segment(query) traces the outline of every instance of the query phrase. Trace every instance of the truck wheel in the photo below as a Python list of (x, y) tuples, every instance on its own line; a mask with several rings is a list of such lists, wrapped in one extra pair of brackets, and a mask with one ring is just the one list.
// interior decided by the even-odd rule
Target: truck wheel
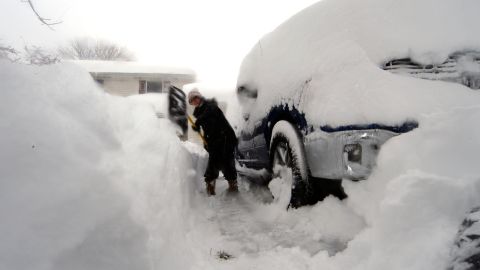
[(271, 167), (273, 178), (282, 177), (281, 172), (286, 169), (291, 171), (291, 182), (286, 180), (286, 183), (291, 183), (291, 187), (289, 207), (297, 208), (303, 205), (309, 204), (311, 200), (311, 191), (308, 180), (308, 173), (303, 145), (301, 142), (300, 137), (294, 126), (286, 121), (279, 121), (273, 128), (270, 146), (270, 153)]

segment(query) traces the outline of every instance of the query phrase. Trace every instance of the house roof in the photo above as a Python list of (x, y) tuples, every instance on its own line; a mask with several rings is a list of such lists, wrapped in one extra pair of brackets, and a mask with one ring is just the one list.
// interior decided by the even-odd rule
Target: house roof
[(138, 74), (153, 75), (167, 74), (176, 75), (189, 75), (195, 77), (195, 73), (192, 69), (180, 67), (166, 66), (162, 66), (130, 61), (131, 62), (123, 61), (113, 61), (91, 60), (71, 60), (70, 62), (74, 63), (82, 67), (91, 73), (119, 74), (140, 75)]

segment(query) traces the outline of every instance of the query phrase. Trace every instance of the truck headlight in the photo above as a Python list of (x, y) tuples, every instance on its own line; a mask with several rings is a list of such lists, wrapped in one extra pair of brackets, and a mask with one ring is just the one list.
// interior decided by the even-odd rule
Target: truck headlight
[(349, 144), (344, 146), (344, 153), (348, 154), (347, 155), (347, 158), (349, 162), (361, 163), (362, 155), (362, 148), (360, 144)]

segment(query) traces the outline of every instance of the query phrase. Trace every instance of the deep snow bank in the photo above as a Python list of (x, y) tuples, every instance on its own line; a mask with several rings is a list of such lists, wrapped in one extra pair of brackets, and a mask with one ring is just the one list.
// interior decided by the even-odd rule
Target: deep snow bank
[(158, 120), (152, 107), (127, 99), (108, 96), (95, 85), (89, 74), (70, 64), (61, 64), (45, 67), (28, 66), (0, 61), (0, 88), (2, 92), (0, 111), (0, 213), (2, 219), (0, 226), (0, 269), (186, 269), (190, 263), (171, 255), (178, 252), (188, 256), (191, 252), (184, 233), (190, 225), (185, 211), (190, 208), (189, 196), (177, 196), (191, 193), (194, 161), (176, 136), (173, 128), (167, 120)]
[(382, 147), (376, 170), (368, 180), (359, 182), (343, 182), (350, 198), (342, 202), (330, 197), (312, 207), (305, 207), (294, 211), (284, 212), (273, 204), (262, 206), (253, 212), (257, 221), (269, 221), (274, 229), (279, 224), (286, 224), (285, 234), (295, 231), (310, 234), (311, 238), (333, 244), (337, 241), (346, 245), (333, 255), (328, 249), (313, 253), (300, 242), (292, 246), (279, 245), (269, 250), (262, 250), (254, 255), (245, 254), (227, 264), (217, 265), (216, 269), (248, 269), (256, 267), (260, 269), (319, 269), (340, 270), (347, 269), (370, 270), (398, 269), (421, 270), (434, 270), (447, 269), (455, 254), (454, 241), (463, 219), (472, 208), (480, 205), (480, 172), (477, 155), (480, 150), (480, 127), (471, 124), (480, 122), (480, 107), (468, 107), (425, 116), (421, 119), (424, 125), (413, 132), (393, 138)]
[(350, 195), (349, 205), (364, 216), (370, 227), (351, 242), (349, 250), (340, 257), (344, 259), (360, 250), (365, 258), (354, 259), (348, 269), (445, 269), (450, 257), (450, 253), (453, 248), (453, 241), (463, 219), (470, 210), (480, 204), (480, 169), (477, 164), (480, 147), (480, 127), (471, 124), (480, 121), (480, 107), (454, 109), (450, 111), (424, 116), (422, 120), (423, 126), (414, 132), (394, 138), (383, 147), (379, 157), (378, 170), (365, 182), (347, 185), (347, 191)]

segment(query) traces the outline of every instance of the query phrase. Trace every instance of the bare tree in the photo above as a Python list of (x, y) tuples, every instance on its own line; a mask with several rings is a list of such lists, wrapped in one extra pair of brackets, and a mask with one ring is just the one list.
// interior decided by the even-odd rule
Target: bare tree
[(62, 23), (62, 21), (50, 21), (52, 20), (41, 16), (37, 11), (32, 1), (33, 0), (22, 0), (22, 2), (27, 3), (30, 7), (40, 22), (45, 25), (52, 30), (55, 30), (51, 27), (54, 25), (56, 25)]
[(6, 45), (0, 42), (0, 59), (6, 59), (12, 62), (22, 63), (36, 65), (45, 65), (54, 64), (60, 62), (60, 58), (57, 54), (53, 53), (49, 50), (43, 48), (39, 46), (31, 45), (26, 45), (23, 47), (23, 51), (19, 51), (12, 46)]
[(96, 40), (89, 38), (77, 38), (72, 40), (71, 40), (67, 46), (61, 47), (58, 50), (61, 57), (65, 59), (84, 60), (102, 60), (125, 61), (132, 61), (135, 59), (133, 54), (124, 47), (118, 45), (108, 41), (102, 40)]
[(14, 47), (4, 45), (0, 43), (0, 59), (7, 59), (13, 62), (15, 62), (19, 60), (20, 58), (19, 56), (19, 52), (13, 48)]
[(107, 41), (102, 40), (98, 40), (95, 47), (95, 52), (96, 56), (100, 59), (111, 60), (121, 60), (130, 61), (134, 60), (134, 57), (132, 53), (128, 51), (125, 47), (120, 47), (117, 45)]
[(34, 65), (47, 65), (54, 64), (60, 62), (60, 57), (57, 55), (55, 55), (38, 46), (30, 46), (26, 45), (24, 48), (25, 54), (24, 58), (27, 63)]

